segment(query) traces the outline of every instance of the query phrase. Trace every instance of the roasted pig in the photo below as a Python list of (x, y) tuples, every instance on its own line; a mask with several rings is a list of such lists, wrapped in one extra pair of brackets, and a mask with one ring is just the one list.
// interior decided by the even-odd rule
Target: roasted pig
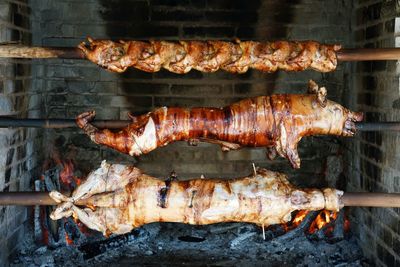
[(303, 136), (322, 135), (353, 136), (356, 130), (354, 122), (362, 121), (363, 113), (353, 112), (336, 103), (326, 99), (326, 91), (324, 87), (320, 88), (311, 80), (308, 88), (317, 94), (293, 95), (279, 95), (263, 96), (247, 99), (223, 108), (194, 108), (162, 107), (143, 115), (137, 116), (130, 116), (133, 122), (125, 128), (118, 132), (113, 132), (107, 129), (99, 130), (90, 123), (94, 118), (95, 111), (86, 112), (78, 116), (76, 120), (78, 126), (96, 143), (105, 145), (132, 156), (138, 156), (146, 153), (175, 141), (188, 141), (191, 145), (201, 141), (220, 144), (224, 150), (237, 149), (244, 146), (253, 147), (268, 147), (271, 158), (277, 153), (289, 160), (294, 168), (300, 168), (300, 160), (297, 150), (298, 143)]
[(262, 42), (246, 41), (242, 42), (208, 41), (181, 41), (177, 42), (161, 41), (122, 41), (116, 42), (108, 40), (94, 40), (88, 37), (89, 45), (84, 42), (78, 46), (84, 54), (86, 58), (102, 67), (115, 72), (123, 72), (130, 66), (148, 72), (156, 72), (163, 68), (174, 73), (183, 74), (193, 69), (204, 72), (214, 72), (220, 69), (234, 73), (243, 73), (250, 69), (255, 69), (266, 72), (273, 72), (279, 69), (287, 71), (301, 71), (309, 68), (321, 72), (328, 72), (336, 69), (337, 61), (336, 51), (340, 49), (340, 45), (324, 45), (314, 41), (291, 41)]
[[(247, 222), (265, 226), (288, 222), (291, 218), (291, 212), (297, 210), (316, 210), (325, 209), (337, 211), (342, 207), (341, 198), (343, 192), (335, 189), (299, 189), (289, 183), (285, 175), (263, 169), (256, 169), (251, 176), (229, 180), (213, 179), (196, 179), (188, 181), (167, 180), (163, 181), (144, 174), (135, 167), (116, 164), (109, 164), (103, 161), (100, 168), (89, 174), (86, 181), (76, 188), (71, 197), (67, 197), (56, 191), (51, 192), (50, 196), (59, 204), (50, 216), (54, 221), (65, 217), (73, 216), (90, 228), (101, 232), (105, 235), (126, 233), (137, 227), (154, 222), (176, 222), (199, 225), (223, 222)], [(76, 203), (85, 199), (86, 207), (78, 206)]]

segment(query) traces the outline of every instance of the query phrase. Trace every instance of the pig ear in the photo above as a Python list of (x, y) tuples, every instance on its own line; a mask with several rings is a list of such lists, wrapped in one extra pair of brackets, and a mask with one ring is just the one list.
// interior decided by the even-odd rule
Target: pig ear
[(276, 148), (274, 147), (268, 147), (267, 146), (266, 151), (267, 149), (266, 154), (269, 160), (274, 160), (276, 158), (277, 154)]
[(314, 81), (310, 79), (308, 83), (308, 93), (313, 94), (317, 92), (319, 87), (317, 83)]
[(318, 103), (319, 103), (321, 107), (325, 107), (327, 103), (327, 91), (325, 87), (322, 87), (318, 89), (317, 96)]
[(316, 94), (318, 103), (321, 107), (325, 107), (327, 103), (327, 91), (325, 87), (319, 87), (317, 83), (315, 81), (311, 80), (309, 80), (308, 87), (308, 93), (312, 94)]
[(130, 112), (128, 112), (127, 115), (132, 121), (134, 124), (137, 120), (137, 116), (134, 115)]

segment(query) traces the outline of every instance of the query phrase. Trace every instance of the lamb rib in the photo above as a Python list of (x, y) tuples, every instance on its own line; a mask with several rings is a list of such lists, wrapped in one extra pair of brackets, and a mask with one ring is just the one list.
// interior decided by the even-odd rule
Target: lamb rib
[(215, 41), (181, 41), (177, 42), (163, 41), (122, 41), (116, 42), (109, 40), (94, 40), (88, 37), (89, 45), (84, 42), (78, 46), (87, 59), (102, 67), (115, 72), (123, 72), (130, 66), (148, 72), (156, 72), (163, 68), (175, 73), (182, 74), (186, 73), (193, 69), (204, 72), (214, 72), (220, 69), (233, 73), (243, 73), (250, 69), (255, 69), (266, 72), (274, 72), (278, 69), (288, 71), (301, 71), (307, 69), (311, 69), (322, 72), (328, 72), (336, 69), (337, 61), (336, 52), (340, 49), (340, 45), (326, 45), (313, 41), (283, 41), (269, 42), (239, 41), (235, 42)]
[(318, 135), (324, 135), (353, 136), (356, 130), (355, 122), (362, 120), (362, 113), (353, 112), (334, 102), (326, 99), (326, 91), (324, 87), (320, 88), (310, 80), (310, 90), (317, 94), (295, 95), (279, 95), (263, 96), (246, 99), (223, 108), (194, 108), (162, 107), (143, 115), (137, 116), (130, 116), (133, 122), (125, 128), (118, 132), (113, 132), (107, 129), (100, 130), (90, 123), (95, 117), (94, 111), (84, 113), (78, 116), (76, 120), (77, 124), (95, 143), (102, 144), (132, 156), (138, 156), (146, 153), (175, 141), (188, 141), (191, 145), (201, 141), (220, 144), (223, 150), (237, 149), (244, 146), (253, 147), (268, 147), (271, 157), (277, 152), (280, 156), (288, 158), (294, 168), (300, 168), (300, 160), (297, 150), (298, 143), (303, 136)]
[[(290, 184), (284, 174), (274, 172), (263, 169), (257, 169), (252, 176), (228, 180), (214, 179), (196, 179), (188, 181), (163, 181), (144, 174), (136, 167), (117, 164), (109, 164), (103, 161), (100, 168), (89, 174), (86, 181), (76, 188), (71, 197), (67, 197), (56, 191), (50, 192), (50, 197), (60, 203), (50, 216), (54, 220), (66, 217), (73, 216), (90, 228), (101, 232), (105, 235), (126, 233), (137, 227), (154, 222), (179, 222), (189, 224), (202, 225), (223, 222), (247, 222), (266, 226), (286, 222), (291, 219), (291, 212), (297, 210), (316, 210), (325, 209), (337, 211), (343, 206), (340, 200), (343, 192), (339, 190), (329, 188), (323, 189), (300, 189)], [(83, 200), (86, 204), (84, 208), (78, 206)]]

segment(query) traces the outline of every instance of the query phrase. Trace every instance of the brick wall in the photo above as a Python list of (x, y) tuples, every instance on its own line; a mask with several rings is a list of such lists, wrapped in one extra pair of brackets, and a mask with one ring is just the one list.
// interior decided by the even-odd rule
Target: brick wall
[[(71, 0), (46, 1), (32, 0), (33, 14), (33, 44), (38, 45), (74, 46), (89, 36), (96, 38), (129, 39), (220, 39), (231, 40), (235, 38), (261, 40), (287, 39), (314, 39), (329, 43), (333, 42), (348, 43), (350, 5), (345, 1), (283, 1), (192, 1), (188, 0), (180, 1), (81, 1)], [(329, 97), (339, 101), (346, 83), (345, 64), (341, 65), (336, 73), (324, 74), (314, 72), (269, 74), (250, 71), (246, 74), (232, 75), (221, 71), (209, 74), (192, 71), (185, 76), (162, 71), (152, 74), (131, 69), (123, 74), (110, 73), (86, 61), (58, 60), (37, 61), (34, 67), (36, 86), (46, 92), (44, 118), (67, 117), (72, 118), (84, 110), (96, 109), (98, 119), (125, 119), (127, 111), (141, 113), (162, 105), (199, 106), (220, 106), (230, 104), (245, 97), (285, 92), (296, 93), (305, 92), (307, 82), (311, 78), (329, 87)], [(236, 176), (250, 173), (252, 162), (271, 169), (294, 173), (287, 161), (282, 159), (271, 162), (266, 159), (264, 149), (244, 149), (223, 154), (216, 145), (202, 144), (198, 147), (190, 147), (183, 143), (176, 143), (160, 149), (138, 159), (134, 159), (93, 144), (80, 131), (66, 130), (58, 131), (50, 130), (46, 132), (48, 143), (55, 143), (62, 151), (73, 150), (80, 169), (89, 170), (105, 158), (111, 161), (136, 163), (150, 174), (165, 176), (173, 169), (182, 176), (191, 176), (203, 173), (207, 176)], [(321, 178), (328, 176), (335, 181), (339, 173), (328, 166), (341, 164), (339, 146), (334, 138), (308, 138), (300, 143), (300, 154), (302, 158), (302, 169), (296, 172), (298, 179), (314, 185), (321, 184)]]
[[(348, 150), (348, 191), (391, 192), (400, 192), (400, 152), (398, 144), (400, 140), (398, 133), (382, 132), (360, 133), (356, 138), (347, 144)], [(399, 105), (400, 99), (398, 70), (395, 61), (375, 62), (362, 62), (353, 64), (352, 73), (352, 89), (347, 92), (347, 101), (353, 108), (364, 111), (366, 115), (366, 121), (374, 122), (381, 121), (400, 121)], [(396, 266), (400, 264), (400, 222), (400, 209), (366, 208), (353, 208), (352, 212), (354, 221), (353, 225), (365, 254), (377, 265)], [(399, 14), (400, 9), (397, 1), (356, 1), (354, 11), (352, 26), (355, 47), (394, 47), (396, 43), (394, 30), (400, 26), (396, 18)]]
[[(34, 175), (38, 164), (38, 152), (41, 147), (40, 136), (40, 132), (33, 129), (14, 128), (12, 129), (0, 129), (0, 191), (6, 192), (10, 191), (29, 190), (31, 179)], [(40, 98), (37, 91), (31, 90), (31, 78), (30, 61), (3, 59), (0, 62), (0, 116), (33, 117), (40, 115)], [(31, 36), (29, 19), (30, 13), (30, 9), (25, 1), (0, 1), (0, 42), (14, 42), (30, 44)], [(8, 256), (15, 251), (18, 246), (22, 241), (26, 228), (28, 209), (23, 207), (4, 207), (0, 206), (0, 261), (2, 266), (8, 266)]]

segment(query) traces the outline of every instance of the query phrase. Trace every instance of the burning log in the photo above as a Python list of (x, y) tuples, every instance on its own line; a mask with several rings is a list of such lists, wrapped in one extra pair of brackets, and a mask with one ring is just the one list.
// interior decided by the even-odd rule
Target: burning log
[[(263, 169), (256, 169), (253, 175), (246, 177), (229, 180), (211, 179), (196, 179), (189, 181), (164, 181), (148, 176), (135, 167), (116, 164), (109, 164), (104, 161), (100, 168), (89, 174), (85, 182), (78, 186), (70, 198), (56, 191), (50, 193), (28, 192), (0, 192), (0, 205), (58, 205), (51, 215), (52, 220), (72, 216), (90, 228), (99, 231), (106, 235), (113, 233), (118, 234), (130, 232), (134, 228), (152, 222), (177, 222), (200, 225), (222, 222), (248, 222), (264, 226), (285, 223), (291, 219), (292, 212), (296, 210), (314, 211), (323, 209), (337, 211), (344, 206), (395, 207), (400, 207), (400, 194), (362, 193), (344, 193), (339, 190), (331, 188), (319, 189), (300, 189), (290, 184), (284, 174), (274, 172)], [(297, 214), (292, 222), (293, 228), (299, 225), (310, 225), (316, 215), (302, 221), (307, 213), (303, 211)], [(317, 225), (316, 229), (323, 228)]]
[(298, 95), (279, 95), (263, 96), (246, 99), (223, 108), (172, 108), (162, 107), (143, 115), (137, 116), (130, 115), (132, 122), (127, 127), (116, 133), (107, 129), (101, 130), (90, 123), (95, 117), (95, 111), (83, 113), (77, 117), (77, 124), (95, 143), (104, 145), (133, 156), (138, 156), (146, 153), (175, 141), (189, 141), (193, 146), (200, 141), (219, 144), (224, 151), (238, 149), (243, 146), (252, 147), (269, 147), (269, 155), (271, 159), (277, 154), (288, 159), (294, 168), (300, 168), (300, 160), (297, 150), (298, 143), (303, 136), (322, 135), (353, 136), (356, 130), (355, 122), (361, 121), (363, 117), (362, 113), (353, 112), (334, 102), (326, 99), (326, 88), (317, 86), (315, 82), (309, 81), (309, 89), (314, 94)]
[(221, 69), (231, 72), (243, 73), (252, 68), (266, 72), (272, 72), (279, 69), (289, 71), (300, 71), (309, 68), (323, 72), (328, 72), (336, 69), (337, 61), (395, 60), (400, 59), (400, 48), (382, 48), (370, 49), (364, 48), (342, 49), (340, 45), (327, 45), (312, 41), (282, 41), (270, 42), (238, 41), (234, 42), (216, 41), (181, 41), (177, 42), (165, 41), (128, 41), (94, 40), (88, 37), (89, 47), (83, 42), (77, 48), (35, 47), (5, 44), (0, 46), (0, 57), (31, 58), (72, 58), (81, 59), (86, 58), (102, 67), (115, 72), (124, 72), (129, 66), (148, 72), (155, 72), (163, 68), (176, 73), (185, 73), (193, 69), (205, 72), (213, 72)]

